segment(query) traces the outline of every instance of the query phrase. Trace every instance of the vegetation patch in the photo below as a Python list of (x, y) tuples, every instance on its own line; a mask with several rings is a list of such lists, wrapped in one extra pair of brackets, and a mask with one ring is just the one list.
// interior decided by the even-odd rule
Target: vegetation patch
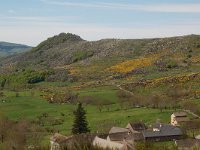
[(93, 52), (91, 51), (77, 51), (73, 53), (72, 54), (72, 62), (76, 62), (84, 59), (92, 56), (93, 54)]
[(136, 69), (149, 66), (151, 65), (159, 58), (158, 55), (152, 55), (147, 57), (143, 57), (136, 59), (132, 60), (123, 62), (123, 63), (118, 64), (107, 69), (108, 70), (113, 72), (122, 73), (127, 73), (135, 70)]

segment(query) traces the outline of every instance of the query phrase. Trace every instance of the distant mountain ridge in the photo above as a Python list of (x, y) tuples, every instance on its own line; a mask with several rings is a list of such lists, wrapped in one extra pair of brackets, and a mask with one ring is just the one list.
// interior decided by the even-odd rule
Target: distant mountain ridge
[(31, 49), (32, 47), (25, 45), (21, 44), (17, 44), (8, 42), (1, 42), (0, 40), (0, 57), (7, 56), (19, 53), (25, 52)]
[(15, 70), (24, 70), (28, 69), (35, 70), (47, 70), (52, 69), (56, 72), (60, 72), (57, 69), (68, 71), (69, 76), (82, 80), (93, 80), (121, 79), (121, 78), (128, 79), (132, 77), (141, 78), (155, 74), (171, 74), (181, 73), (185, 70), (189, 72), (200, 72), (200, 35), (191, 35), (165, 38), (143, 39), (105, 39), (97, 41), (88, 41), (84, 40), (79, 36), (69, 33), (62, 33), (60, 34), (49, 38), (41, 43), (36, 47), (24, 53), (10, 56), (0, 60), (0, 72), (15, 72)]

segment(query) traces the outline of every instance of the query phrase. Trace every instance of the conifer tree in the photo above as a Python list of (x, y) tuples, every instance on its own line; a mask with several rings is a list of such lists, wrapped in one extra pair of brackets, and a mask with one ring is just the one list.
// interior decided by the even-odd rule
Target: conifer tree
[(74, 117), (75, 117), (73, 126), (72, 131), (73, 134), (79, 134), (91, 132), (90, 131), (88, 127), (88, 124), (86, 118), (86, 112), (83, 107), (82, 104), (83, 103), (79, 103), (76, 111), (74, 111)]

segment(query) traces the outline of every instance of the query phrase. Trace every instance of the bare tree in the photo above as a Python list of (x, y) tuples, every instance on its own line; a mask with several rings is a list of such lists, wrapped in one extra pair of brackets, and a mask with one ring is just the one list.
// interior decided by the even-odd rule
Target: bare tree
[(5, 95), (3, 91), (0, 91), (0, 100), (6, 97), (5, 96)]
[(171, 98), (171, 103), (173, 108), (174, 106), (175, 112), (176, 110), (179, 106), (179, 102), (181, 101), (183, 97), (188, 96), (189, 93), (188, 90), (186, 90), (180, 86), (175, 86), (177, 87), (172, 87), (168, 89), (166, 94)]
[(132, 96), (128, 93), (124, 91), (120, 90), (122, 91), (117, 92), (118, 100), (120, 107), (121, 110), (125, 108), (126, 110), (127, 108), (127, 106), (131, 100)]
[(162, 112), (164, 108), (166, 108), (168, 104), (167, 105), (168, 101), (168, 100), (166, 96), (164, 95), (158, 94), (154, 94), (153, 96), (152, 94), (151, 100), (153, 107), (156, 108), (160, 109), (160, 112)]
[(1, 143), (4, 143), (7, 133), (11, 126), (12, 126), (13, 122), (9, 121), (6, 117), (0, 116), (0, 135)]

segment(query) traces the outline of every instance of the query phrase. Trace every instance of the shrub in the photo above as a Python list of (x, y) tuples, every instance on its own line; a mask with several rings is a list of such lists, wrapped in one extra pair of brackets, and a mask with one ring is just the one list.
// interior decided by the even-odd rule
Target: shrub
[(74, 52), (72, 58), (72, 62), (76, 62), (80, 60), (82, 60), (88, 57), (90, 57), (94, 54), (93, 53), (92, 51), (76, 51), (78, 52)]
[(169, 69), (178, 67), (178, 66), (177, 62), (173, 61), (169, 61), (166, 65), (166, 68), (170, 68)]
[(193, 55), (189, 54), (188, 53), (187, 58), (191, 58), (192, 56)]
[(55, 103), (60, 104), (67, 103), (76, 104), (78, 100), (78, 94), (69, 92), (64, 94), (58, 94), (60, 93), (45, 95), (44, 98), (50, 103)]

